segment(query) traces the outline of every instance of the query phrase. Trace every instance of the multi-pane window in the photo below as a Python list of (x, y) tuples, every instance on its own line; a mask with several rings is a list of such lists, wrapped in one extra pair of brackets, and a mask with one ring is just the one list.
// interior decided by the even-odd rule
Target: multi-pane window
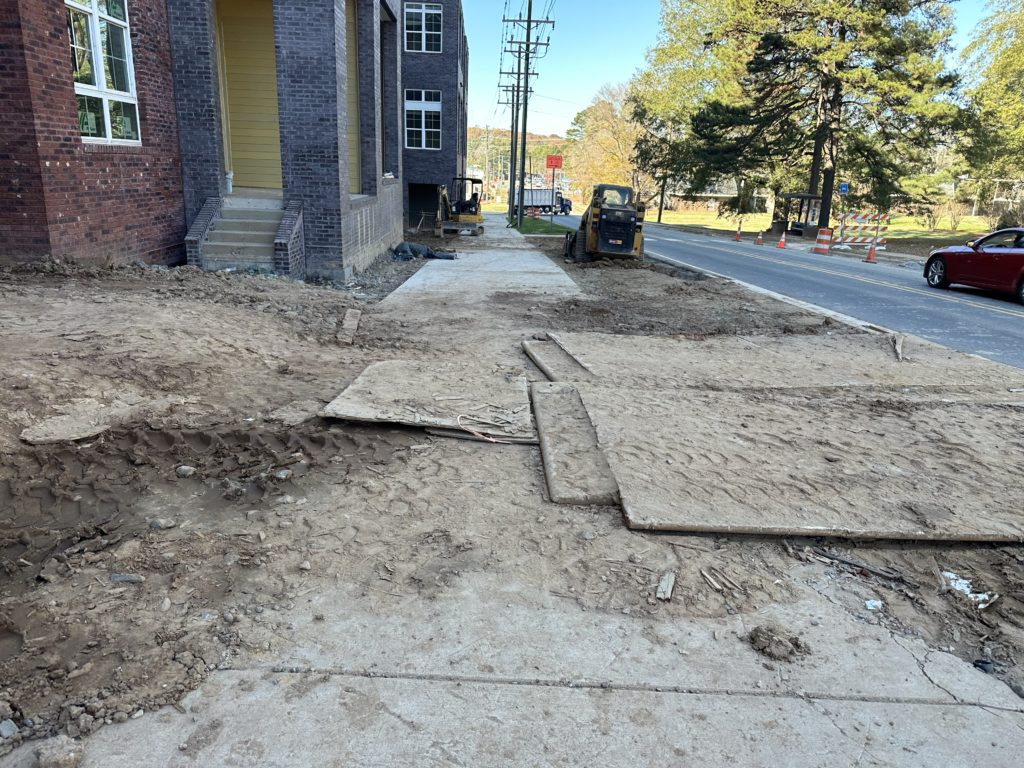
[(140, 139), (138, 111), (132, 62), (127, 0), (66, 0), (67, 25), (80, 131), (84, 138), (115, 143), (137, 143)]
[(415, 3), (411, 2), (405, 4), (405, 50), (412, 52), (442, 52), (442, 5), (435, 3)]
[(405, 91), (405, 131), (406, 135), (405, 146), (411, 149), (426, 149), (437, 150), (441, 149), (441, 91), (409, 89)]

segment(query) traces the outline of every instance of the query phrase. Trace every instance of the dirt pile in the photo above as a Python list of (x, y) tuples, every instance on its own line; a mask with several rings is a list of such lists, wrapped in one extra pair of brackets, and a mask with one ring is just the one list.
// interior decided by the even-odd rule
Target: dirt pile
[(770, 659), (780, 661), (792, 661), (798, 656), (810, 654), (810, 648), (796, 635), (792, 635), (773, 625), (758, 625), (748, 634), (747, 639), (752, 648)]

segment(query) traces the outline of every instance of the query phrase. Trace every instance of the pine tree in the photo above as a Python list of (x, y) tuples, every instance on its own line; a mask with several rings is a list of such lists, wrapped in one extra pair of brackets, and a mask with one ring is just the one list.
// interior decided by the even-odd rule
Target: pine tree
[[(723, 178), (749, 178), (784, 173), (787, 168), (808, 167), (808, 193), (822, 195), (819, 224), (827, 227), (838, 168), (861, 177), (865, 199), (886, 210), (893, 194), (900, 192), (899, 179), (907, 175), (935, 144), (946, 137), (959, 112), (950, 96), (957, 78), (946, 70), (943, 57), (951, 30), (949, 3), (931, 0), (717, 0), (718, 12), (693, 23), (705, 26), (704, 48), (742, 62), (734, 91), (719, 86), (691, 116), (688, 135), (677, 152), (691, 185), (696, 188)], [(669, 0), (669, 5), (692, 4), (696, 0)]]

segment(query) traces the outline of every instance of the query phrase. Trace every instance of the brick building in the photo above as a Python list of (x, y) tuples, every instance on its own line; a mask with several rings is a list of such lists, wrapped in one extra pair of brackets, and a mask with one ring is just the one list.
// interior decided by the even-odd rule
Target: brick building
[(467, 122), (468, 50), (461, 0), (440, 0), (436, 2), (405, 2), (402, 77), (404, 104), (404, 160), (405, 202), (411, 225), (415, 226), (423, 216), (428, 222), (436, 214), (439, 185), (451, 185), (453, 177), (465, 175), (467, 151)]
[(363, 268), (402, 238), (402, 105), (400, 101), (400, 0), (0, 0), (0, 73), (3, 77), (0, 162), (0, 257), (70, 256), (92, 258), (139, 256), (156, 262), (187, 252), (189, 261), (207, 268), (231, 266), (273, 270), (295, 276), (343, 277)]
[(295, 276), (345, 277), (363, 268), (402, 239), (402, 211), (399, 84), (399, 0), (168, 0), (170, 37), (179, 122), (190, 261), (207, 265), (269, 268)]
[(152, 261), (170, 261), (183, 251), (185, 223), (177, 123), (167, 42), (169, 32), (164, 0), (77, 0), (71, 2), (32, 0), (0, 0), (0, 256), (18, 259), (52, 256), (97, 259), (136, 257)]

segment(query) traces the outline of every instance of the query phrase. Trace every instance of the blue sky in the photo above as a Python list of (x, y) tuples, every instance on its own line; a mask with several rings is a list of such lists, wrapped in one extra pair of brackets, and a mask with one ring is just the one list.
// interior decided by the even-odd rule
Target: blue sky
[[(550, 6), (550, 15), (556, 22), (551, 34), (548, 55), (538, 62), (529, 122), (530, 132), (564, 134), (576, 113), (587, 107), (601, 85), (625, 83), (644, 63), (646, 51), (656, 42), (660, 24), (660, 1), (653, 0), (534, 0), (535, 14), (540, 15)], [(509, 127), (510, 112), (497, 104), (498, 75), (502, 49), (503, 14), (525, 15), (526, 0), (462, 0), (470, 49), (469, 106), (469, 124), (479, 126)], [(966, 44), (973, 29), (984, 13), (985, 0), (960, 0), (954, 3), (957, 30), (953, 42), (958, 49)]]

